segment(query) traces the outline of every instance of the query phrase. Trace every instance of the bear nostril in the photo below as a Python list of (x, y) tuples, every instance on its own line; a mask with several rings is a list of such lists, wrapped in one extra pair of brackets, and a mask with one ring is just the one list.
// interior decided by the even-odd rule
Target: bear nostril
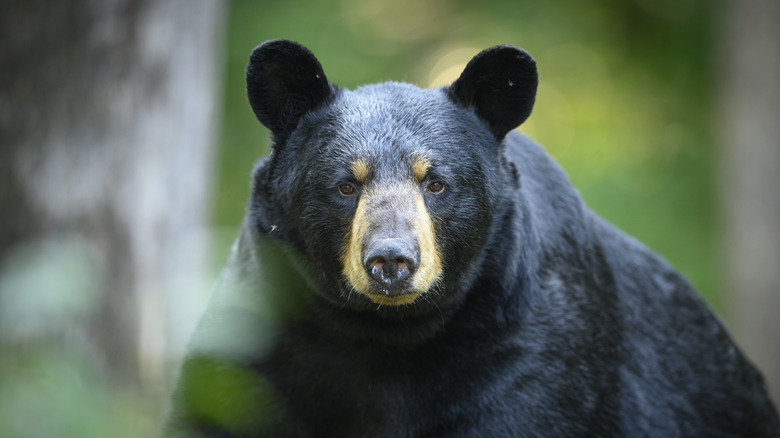
[(408, 275), (409, 273), (409, 265), (408, 261), (402, 258), (397, 258), (395, 261), (397, 268), (398, 277), (404, 277)]
[(385, 262), (381, 257), (376, 259), (371, 263), (371, 267), (370, 272), (372, 277), (379, 279), (382, 279)]

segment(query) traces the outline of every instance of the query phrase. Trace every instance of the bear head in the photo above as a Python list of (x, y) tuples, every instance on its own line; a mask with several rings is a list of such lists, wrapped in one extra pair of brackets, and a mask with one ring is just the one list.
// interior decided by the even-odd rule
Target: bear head
[(491, 47), (474, 57), (451, 86), (427, 90), (399, 82), (363, 86), (351, 92), (329, 83), (316, 57), (299, 43), (273, 39), (253, 49), (247, 71), (248, 99), (259, 121), (272, 131), (273, 144), (270, 156), (262, 160), (255, 169), (248, 225), (258, 232), (284, 242), (300, 256), (300, 268), (318, 296), (339, 307), (388, 315), (430, 312), (460, 302), (479, 276), (502, 206), (517, 183), (516, 171), (503, 157), (502, 139), (530, 115), (538, 83), (534, 60), (523, 50), (508, 46)]

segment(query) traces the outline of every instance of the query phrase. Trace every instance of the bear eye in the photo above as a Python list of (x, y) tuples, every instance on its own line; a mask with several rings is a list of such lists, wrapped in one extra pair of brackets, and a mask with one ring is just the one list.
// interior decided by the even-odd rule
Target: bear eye
[(430, 193), (434, 194), (438, 194), (442, 192), (444, 190), (445, 186), (443, 182), (439, 181), (434, 181), (430, 183), (429, 183), (427, 187), (427, 189)]
[(339, 193), (344, 196), (351, 196), (355, 194), (356, 190), (355, 186), (353, 184), (349, 183), (344, 183), (339, 185), (338, 190), (339, 188)]

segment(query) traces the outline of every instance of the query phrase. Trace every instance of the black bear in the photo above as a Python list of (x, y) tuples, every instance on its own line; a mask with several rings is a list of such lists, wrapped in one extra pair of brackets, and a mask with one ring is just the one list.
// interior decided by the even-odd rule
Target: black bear
[(167, 433), (188, 436), (239, 437), (780, 437), (780, 422), (758, 373), (731, 341), (725, 329), (684, 279), (662, 259), (588, 210), (559, 167), (534, 143), (513, 130), (531, 114), (537, 87), (536, 63), (524, 50), (499, 45), (477, 54), (451, 86), (427, 90), (400, 83), (369, 85), (350, 91), (331, 85), (313, 53), (295, 42), (274, 39), (253, 50), (247, 72), (247, 93), (255, 115), (272, 132), (272, 152), (254, 167), (250, 202), (243, 228), (183, 366)]

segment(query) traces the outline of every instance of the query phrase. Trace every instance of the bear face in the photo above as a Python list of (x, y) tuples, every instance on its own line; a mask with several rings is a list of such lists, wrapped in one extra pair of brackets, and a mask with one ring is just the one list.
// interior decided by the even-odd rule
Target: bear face
[[(409, 84), (390, 83), (366, 86), (350, 92), (329, 84), (316, 58), (299, 44), (278, 39), (255, 48), (247, 73), (248, 95), (258, 119), (273, 131), (273, 155), (256, 168), (251, 211), (259, 230), (289, 243), (304, 254), (308, 279), (315, 279), (315, 291), (334, 305), (392, 315), (433, 312), (461, 301), (482, 268), (485, 247), (517, 176), (502, 158), (502, 138), (530, 114), (536, 86), (536, 69), (531, 57), (519, 49), (505, 46), (487, 50), (474, 59), (453, 86), (425, 91)], [(501, 66), (506, 73), (494, 74)]]

